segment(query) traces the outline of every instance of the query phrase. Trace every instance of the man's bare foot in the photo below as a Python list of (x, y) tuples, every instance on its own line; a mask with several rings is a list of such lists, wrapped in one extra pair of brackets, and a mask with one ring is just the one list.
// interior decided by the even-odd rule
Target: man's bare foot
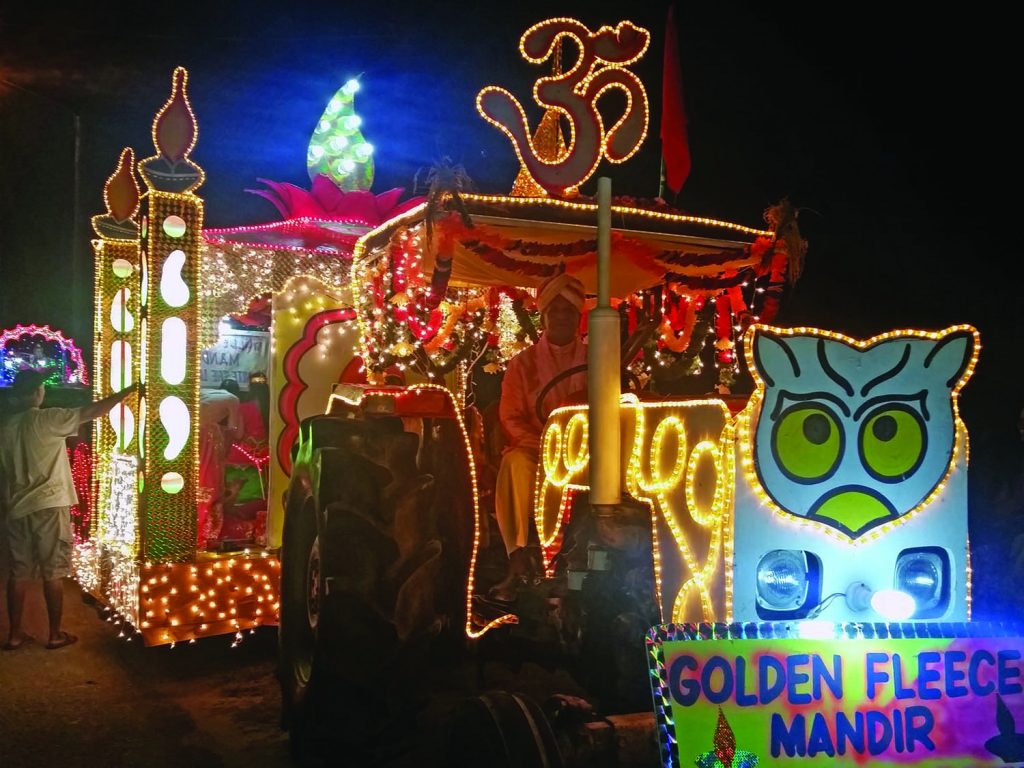
[(17, 650), (27, 643), (34, 642), (34, 637), (25, 633), (17, 633), (10, 636), (7, 643), (1, 647), (3, 651), (12, 651)]

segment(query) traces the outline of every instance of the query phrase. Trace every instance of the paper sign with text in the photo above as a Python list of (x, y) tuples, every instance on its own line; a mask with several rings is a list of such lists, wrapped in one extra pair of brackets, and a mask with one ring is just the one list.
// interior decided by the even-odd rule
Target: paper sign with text
[(244, 391), (248, 389), (250, 376), (257, 373), (266, 375), (268, 370), (270, 345), (270, 332), (230, 330), (221, 333), (217, 344), (202, 351), (201, 366), (201, 388), (219, 388), (225, 379), (234, 379)]

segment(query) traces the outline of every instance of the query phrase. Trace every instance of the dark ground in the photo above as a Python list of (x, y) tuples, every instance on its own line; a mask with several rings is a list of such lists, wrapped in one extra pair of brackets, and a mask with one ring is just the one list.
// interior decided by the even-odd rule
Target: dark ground
[[(279, 694), (275, 678), (276, 632), (265, 628), (232, 649), (230, 637), (215, 638), (191, 645), (145, 649), (138, 641), (126, 642), (113, 624), (99, 619), (95, 608), (84, 603), (78, 586), (68, 580), (65, 590), (65, 628), (80, 638), (76, 645), (48, 652), (38, 640), (14, 652), (0, 652), (0, 765), (4, 768), (50, 768), (142, 766), (149, 768), (227, 768), (233, 766), (290, 766), (286, 734), (278, 728)], [(30, 593), (25, 629), (45, 642), (46, 620), (40, 588)], [(6, 610), (0, 618), (0, 636), (6, 639), (8, 628)]]
[[(276, 676), (277, 630), (264, 628), (233, 649), (230, 635), (192, 643), (150, 648), (118, 637), (119, 627), (100, 619), (96, 608), (84, 602), (79, 587), (69, 579), (65, 585), (65, 629), (80, 637), (76, 645), (48, 652), (38, 640), (14, 652), (0, 652), (0, 768), (300, 768), (290, 757), (287, 733), (279, 728), (280, 696)], [(458, 662), (418, 671), (432, 691), (429, 700), (410, 694), (408, 706), (416, 699), (417, 714), (401, 718), (389, 738), (374, 738), (359, 758), (342, 744), (332, 743), (302, 764), (301, 768), (379, 766), (383, 768), (424, 768), (445, 764), (440, 754), (453, 707), (476, 692), (477, 668), (471, 657), (463, 654)], [(488, 660), (482, 680), (484, 688), (524, 692), (541, 702), (552, 690), (577, 695), (582, 692), (563, 672), (549, 672), (530, 662), (514, 668)], [(35, 589), (26, 608), (25, 631), (46, 641), (46, 617), (40, 588)], [(338, 734), (361, 716), (338, 703), (328, 732)], [(6, 609), (0, 617), (0, 638), (6, 640), (8, 627)]]

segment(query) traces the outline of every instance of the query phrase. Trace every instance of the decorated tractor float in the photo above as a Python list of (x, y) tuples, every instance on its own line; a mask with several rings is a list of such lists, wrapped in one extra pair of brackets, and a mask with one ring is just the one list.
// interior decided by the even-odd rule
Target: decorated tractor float
[[(805, 248), (788, 205), (768, 210), (768, 231), (611, 199), (609, 181), (599, 180), (596, 202), (578, 192), (603, 159), (621, 163), (636, 151), (647, 132), (647, 94), (627, 67), (646, 51), (649, 34), (627, 22), (593, 32), (572, 19), (552, 19), (530, 28), (519, 43), (527, 61), (556, 63), (533, 91), (546, 116), (532, 135), (517, 98), (497, 86), (479, 92), (477, 110), (508, 136), (523, 166), (512, 195), (469, 194), (456, 173), (441, 176), (427, 201), (362, 236), (354, 253), (351, 281), (368, 384), (336, 386), (324, 414), (302, 422), (288, 499), (282, 548), (281, 673), (285, 719), (299, 745), (329, 731), (384, 740), (409, 717), (402, 705), (426, 679), (430, 644), (460, 626), (480, 661), (532, 657), (569, 670), (588, 697), (553, 695), (542, 707), (520, 693), (486, 692), (455, 710), (444, 760), (451, 765), (644, 765), (753, 766), (758, 764), (995, 765), (1020, 758), (1021, 644), (1011, 628), (971, 624), (966, 504), (967, 435), (956, 402), (978, 359), (979, 335), (967, 325), (935, 332), (899, 330), (861, 341), (825, 330), (769, 326), (786, 279), (797, 277)], [(544, 426), (532, 505), (540, 562), (509, 601), (494, 598), (507, 558), (492, 515), (501, 433), (482, 396), (481, 370), (500, 369), (539, 334), (531, 308), (537, 286), (562, 271), (580, 280), (593, 301), (586, 316), (588, 392), (548, 413), (536, 402)], [(682, 371), (694, 371), (711, 334), (720, 382), (714, 396), (676, 396)], [(627, 93), (625, 113), (608, 129), (594, 104), (608, 88)], [(750, 397), (727, 394), (740, 364), (737, 343), (755, 387)], [(563, 71), (559, 49), (570, 42), (577, 57)], [(342, 721), (327, 715), (340, 700)]]
[[(545, 115), (533, 130), (513, 93), (488, 86), (477, 97), (478, 112), (507, 135), (522, 165), (510, 195), (473, 194), (460, 167), (436, 166), (427, 198), (396, 208), (398, 194), (359, 196), (361, 214), (342, 210), (371, 152), (352, 153), (351, 86), (329, 105), (308, 152), (314, 190), (267, 184), (286, 221), (235, 230), (202, 231), (201, 170), (188, 158), (196, 138), (183, 69), (154, 124), (155, 156), (138, 164), (147, 192), (139, 196), (128, 150), (107, 188), (108, 215), (97, 218), (96, 397), (139, 380), (140, 390), (96, 430), (93, 536), (79, 548), (79, 577), (151, 643), (172, 642), (279, 622), (283, 720), (299, 753), (342, 742), (349, 762), (366, 762), (426, 732), (413, 724), (424, 701), (461, 700), (442, 715), (444, 765), (834, 765), (999, 765), (1022, 761), (1021, 643), (1016, 628), (972, 624), (966, 494), (968, 440), (956, 402), (979, 356), (978, 334), (967, 325), (935, 332), (899, 330), (862, 341), (824, 330), (772, 326), (784, 287), (799, 277), (805, 248), (788, 203), (768, 208), (764, 229), (681, 213), (659, 200), (612, 199), (609, 180), (599, 178), (594, 198), (580, 192), (602, 161), (625, 163), (648, 134), (647, 91), (629, 67), (646, 53), (651, 34), (628, 22), (597, 29), (560, 17), (530, 27), (519, 42), (526, 61), (554, 65), (533, 91)], [(228, 334), (221, 318), (257, 315), (269, 307), (271, 419), (266, 451), (270, 465), (265, 538), (237, 551), (200, 547), (210, 499), (201, 482), (201, 350)], [(582, 283), (587, 365), (566, 368), (537, 391), (535, 412), (543, 426), (531, 505), (536, 558), (511, 597), (495, 592), (510, 563), (494, 514), (503, 443), (494, 379), (540, 336), (537, 288), (563, 273)], [(533, 661), (564, 674), (523, 692), (465, 690), (457, 668), (468, 647), (485, 685), (487, 664)], [(542, 402), (552, 387), (585, 372), (587, 387), (547, 413)], [(607, 122), (597, 103), (609, 89), (625, 95), (622, 114)], [(696, 396), (692, 374), (717, 367), (712, 392)], [(753, 394), (729, 393), (749, 373)]]

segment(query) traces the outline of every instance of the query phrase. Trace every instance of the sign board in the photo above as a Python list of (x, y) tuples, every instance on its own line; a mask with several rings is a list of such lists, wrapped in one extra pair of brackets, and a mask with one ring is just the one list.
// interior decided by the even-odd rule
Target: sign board
[(663, 763), (667, 766), (717, 767), (870, 765), (879, 768), (913, 765), (939, 768), (1024, 765), (1024, 628), (982, 623), (828, 624), (796, 622), (737, 625), (665, 625), (652, 629), (647, 642)]
[(201, 374), (201, 388), (219, 388), (225, 379), (234, 379), (242, 390), (248, 390), (250, 375), (257, 373), (266, 375), (269, 367), (270, 337), (269, 332), (255, 331), (226, 330), (221, 333), (217, 344), (202, 351)]

